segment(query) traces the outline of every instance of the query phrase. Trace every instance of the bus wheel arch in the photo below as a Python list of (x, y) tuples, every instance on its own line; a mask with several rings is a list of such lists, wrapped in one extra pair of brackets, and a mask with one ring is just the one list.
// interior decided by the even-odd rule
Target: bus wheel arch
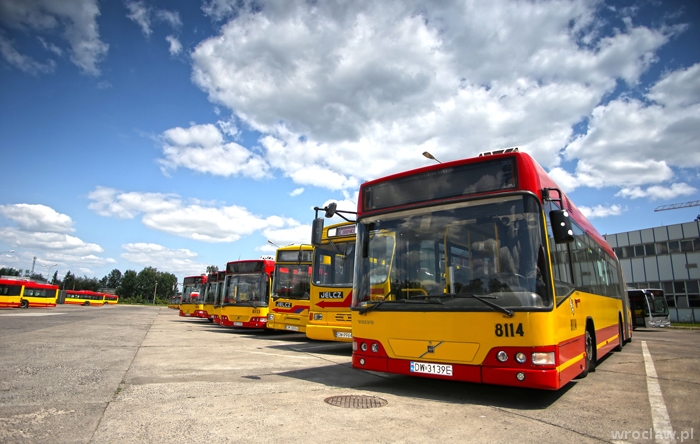
[(85, 306), (89, 306), (90, 304), (90, 302), (88, 301), (86, 301), (82, 304)]
[(28, 300), (24, 299), (21, 299), (20, 304), (20, 308), (26, 309), (29, 308), (29, 304)]
[(584, 337), (584, 350), (585, 354), (584, 361), (584, 370), (579, 374), (578, 378), (584, 378), (591, 372), (595, 372), (596, 358), (596, 344), (594, 324), (592, 319), (588, 318), (586, 322), (586, 327)]
[(618, 344), (613, 350), (617, 352), (622, 351), (623, 347), (626, 342), (623, 335), (624, 334), (623, 323), (621, 314), (619, 314), (618, 319), (618, 334), (619, 332)]

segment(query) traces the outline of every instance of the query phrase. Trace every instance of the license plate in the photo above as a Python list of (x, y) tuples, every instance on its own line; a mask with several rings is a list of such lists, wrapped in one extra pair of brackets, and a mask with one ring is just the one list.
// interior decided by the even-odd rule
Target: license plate
[(233, 326), (243, 326), (243, 322), (239, 322), (235, 321), (234, 323), (233, 321)]
[(189, 313), (185, 313), (184, 315), (185, 317), (189, 317), (192, 315)]
[(335, 332), (335, 337), (338, 338), (345, 338), (350, 339), (352, 338), (352, 334), (349, 332)]
[(439, 375), (449, 376), (453, 376), (452, 369), (452, 365), (447, 365), (430, 363), (414, 362), (410, 362), (410, 372), (419, 373)]
[(286, 330), (295, 331), (299, 331), (299, 327), (298, 326), (286, 325), (285, 328)]

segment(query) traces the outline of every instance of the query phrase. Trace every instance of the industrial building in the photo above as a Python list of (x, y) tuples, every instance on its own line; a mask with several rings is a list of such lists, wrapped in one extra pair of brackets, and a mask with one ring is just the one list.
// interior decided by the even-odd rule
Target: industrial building
[(659, 288), (664, 290), (670, 312), (671, 322), (700, 322), (700, 218), (692, 222), (644, 229), (614, 234), (608, 234), (604, 236), (619, 258), (628, 288)]

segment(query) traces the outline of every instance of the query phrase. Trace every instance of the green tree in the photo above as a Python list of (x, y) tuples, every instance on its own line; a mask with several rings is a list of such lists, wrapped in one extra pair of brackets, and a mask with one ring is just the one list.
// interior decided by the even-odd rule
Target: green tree
[(62, 289), (67, 290), (76, 290), (75, 286), (76, 282), (75, 276), (69, 271), (68, 271), (65, 276), (62, 283)]
[(122, 279), (122, 275), (121, 271), (117, 269), (114, 269), (104, 278), (106, 282), (105, 282), (104, 286), (108, 288), (113, 288), (115, 289), (119, 287)]
[(137, 288), (143, 302), (150, 302), (153, 300), (156, 289), (157, 278), (158, 272), (156, 268), (152, 267), (146, 267), (139, 272), (137, 278)]
[(207, 266), (206, 271), (207, 274), (211, 274), (217, 272), (218, 272), (218, 266), (214, 265), (209, 265), (211, 266)]
[(21, 276), (22, 272), (22, 270), (20, 270), (12, 268), (8, 268), (2, 267), (4, 268), (0, 268), (0, 276), (17, 276), (17, 277)]
[(75, 290), (85, 290), (96, 291), (96, 292), (100, 290), (102, 286), (96, 277), (90, 278), (85, 276), (75, 279)]
[(157, 279), (158, 284), (157, 291), (157, 298), (167, 303), (167, 301), (177, 290), (176, 283), (177, 285), (177, 278), (174, 274), (170, 273), (162, 272), (158, 272)]
[(127, 270), (124, 274), (119, 285), (116, 290), (116, 294), (124, 301), (135, 301), (137, 293), (137, 273), (133, 270)]

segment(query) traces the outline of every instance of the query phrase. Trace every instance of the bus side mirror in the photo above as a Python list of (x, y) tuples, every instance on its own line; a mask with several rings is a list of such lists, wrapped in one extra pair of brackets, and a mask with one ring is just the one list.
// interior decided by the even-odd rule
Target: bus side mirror
[(324, 218), (314, 218), (312, 225), (312, 234), (311, 243), (313, 246), (317, 246), (321, 245), (323, 229), (324, 227)]
[(328, 218), (332, 218), (336, 213), (337, 205), (335, 202), (331, 202), (325, 209), (325, 217)]
[(556, 244), (565, 243), (573, 242), (574, 238), (571, 221), (567, 210), (552, 210), (550, 213), (550, 218), (554, 239)]

